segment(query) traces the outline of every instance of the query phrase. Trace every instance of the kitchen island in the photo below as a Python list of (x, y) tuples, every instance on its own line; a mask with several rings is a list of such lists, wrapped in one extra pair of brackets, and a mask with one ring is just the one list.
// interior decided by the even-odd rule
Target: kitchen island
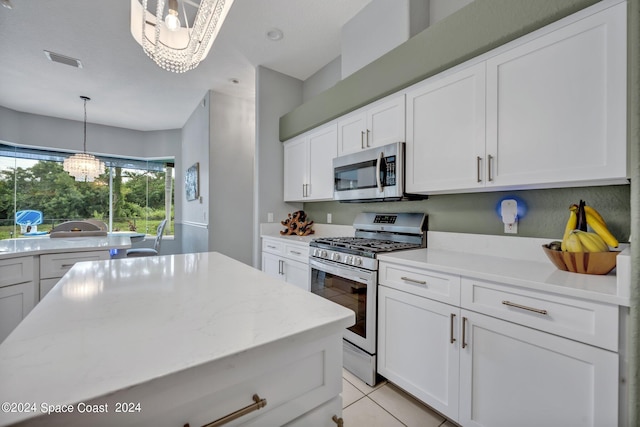
[(191, 254), (103, 261), (76, 264), (0, 346), (0, 400), (11, 404), (0, 412), (0, 425), (134, 425), (201, 426), (265, 398), (266, 406), (242, 417), (229, 425), (285, 425), (302, 425), (310, 420), (324, 420), (319, 425), (333, 425), (332, 416), (341, 417), (342, 331), (355, 322), (353, 312), (281, 281), (218, 253)]

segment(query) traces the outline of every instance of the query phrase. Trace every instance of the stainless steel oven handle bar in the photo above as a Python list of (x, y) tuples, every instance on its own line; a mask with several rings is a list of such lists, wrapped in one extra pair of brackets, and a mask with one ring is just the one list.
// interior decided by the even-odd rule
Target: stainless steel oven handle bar
[(380, 152), (377, 160), (376, 167), (376, 179), (377, 187), (379, 192), (382, 193), (383, 191), (382, 183), (380, 178), (382, 161), (384, 154), (383, 152)]
[(310, 267), (328, 273), (361, 283), (376, 285), (372, 282), (373, 272), (353, 267), (341, 265), (335, 265), (332, 263), (310, 259)]

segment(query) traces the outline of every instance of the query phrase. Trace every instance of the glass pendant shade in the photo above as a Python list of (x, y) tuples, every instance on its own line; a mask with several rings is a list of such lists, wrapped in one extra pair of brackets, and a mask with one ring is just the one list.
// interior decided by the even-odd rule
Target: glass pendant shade
[(63, 170), (65, 171), (75, 178), (76, 181), (83, 182), (92, 182), (100, 175), (104, 172), (105, 164), (94, 156), (86, 152), (86, 131), (87, 125), (86, 102), (91, 99), (82, 95), (81, 97), (84, 101), (84, 149), (83, 153), (79, 153), (67, 158), (63, 161)]
[[(148, 9), (148, 0), (131, 0), (131, 31), (134, 38), (142, 47), (144, 51), (157, 65), (166, 70), (178, 73), (183, 73), (195, 68), (207, 55), (234, 0), (201, 0), (198, 6), (190, 0), (182, 0), (182, 17), (178, 8), (174, 5), (178, 2), (170, 1), (169, 12), (165, 10), (165, 0), (157, 0), (157, 7), (154, 15)], [(198, 8), (190, 27), (186, 14), (186, 6)], [(168, 21), (163, 20), (164, 16), (169, 16)]]
[(63, 169), (76, 179), (76, 181), (83, 182), (92, 182), (100, 175), (104, 172), (105, 167), (104, 163), (91, 154), (83, 153), (78, 153), (64, 160), (63, 165)]

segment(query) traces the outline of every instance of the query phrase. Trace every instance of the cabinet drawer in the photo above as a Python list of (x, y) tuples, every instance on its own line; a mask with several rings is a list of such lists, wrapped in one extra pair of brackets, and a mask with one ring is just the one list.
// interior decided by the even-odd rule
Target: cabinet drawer
[[(40, 425), (50, 427), (78, 427), (90, 425), (94, 427), (129, 426), (202, 426), (219, 419), (254, 403), (253, 395), (266, 400), (266, 406), (250, 412), (224, 426), (281, 426), (304, 415), (339, 395), (342, 385), (341, 372), (342, 340), (339, 333), (312, 341), (303, 337), (272, 343), (222, 359), (156, 378), (150, 381), (87, 402), (87, 404), (108, 405), (110, 412), (106, 414), (94, 413), (63, 413), (42, 416), (29, 425)], [(127, 414), (119, 414), (112, 412), (118, 402), (138, 402), (141, 411)]]
[(474, 311), (593, 345), (618, 352), (618, 328), (619, 312), (617, 306), (546, 293), (492, 282), (463, 278), (462, 282), (461, 303), (462, 307)]
[(33, 257), (22, 257), (18, 258), (13, 258), (0, 260), (0, 287), (10, 285), (27, 282), (33, 280), (34, 270), (34, 262)]
[(53, 278), (60, 278), (77, 262), (89, 261), (106, 260), (110, 259), (109, 251), (89, 251), (87, 252), (82, 252), (62, 253), (42, 255), (40, 257), (40, 279)]
[(263, 239), (262, 248), (263, 251), (266, 252), (280, 255), (284, 254), (284, 242), (276, 240), (268, 239)]
[(379, 283), (389, 287), (416, 295), (458, 306), (460, 302), (460, 276), (452, 275), (429, 270), (410, 267), (382, 261), (379, 265)]
[(302, 245), (298, 245), (287, 243), (284, 246), (284, 256), (291, 259), (303, 262), (308, 264), (309, 256), (309, 250), (308, 246)]

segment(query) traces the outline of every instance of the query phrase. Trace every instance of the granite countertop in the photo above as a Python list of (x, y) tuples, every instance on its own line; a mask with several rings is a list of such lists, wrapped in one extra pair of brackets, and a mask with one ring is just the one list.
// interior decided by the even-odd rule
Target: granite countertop
[[(0, 393), (3, 401), (57, 404), (71, 404), (107, 395), (147, 381), (214, 361), (292, 336), (326, 331), (337, 332), (354, 323), (354, 312), (268, 275), (260, 271), (218, 253), (197, 253), (180, 255), (102, 261), (76, 264), (18, 326), (0, 346)], [(0, 413), (0, 426), (41, 414)]]
[(536, 260), (515, 259), (504, 257), (460, 252), (448, 250), (426, 248), (416, 250), (402, 251), (390, 254), (381, 255), (378, 260), (399, 263), (408, 266), (427, 269), (485, 280), (494, 281), (522, 287), (550, 292), (563, 295), (624, 306), (630, 306), (630, 299), (618, 295), (617, 278), (615, 274), (602, 275), (579, 274), (559, 270), (549, 262), (543, 262)]
[(115, 236), (113, 235), (98, 237), (85, 237), (51, 238), (48, 236), (0, 240), (0, 259), (13, 258), (21, 256), (30, 256), (51, 253), (58, 253), (82, 251), (118, 249), (125, 249), (131, 247), (131, 241), (128, 235)]

